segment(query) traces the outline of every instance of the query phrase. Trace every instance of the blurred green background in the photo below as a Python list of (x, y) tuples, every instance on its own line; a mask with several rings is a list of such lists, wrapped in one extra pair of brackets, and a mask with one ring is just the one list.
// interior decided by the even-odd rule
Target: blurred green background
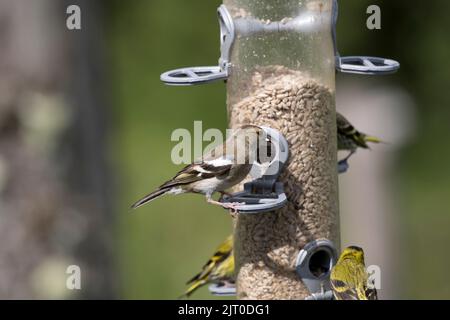
[[(231, 222), (225, 211), (206, 204), (203, 197), (191, 195), (164, 198), (131, 214), (127, 214), (132, 203), (175, 173), (178, 168), (171, 162), (171, 150), (175, 144), (169, 140), (175, 128), (186, 128), (193, 131), (193, 121), (202, 120), (204, 128), (226, 128), (225, 87), (222, 83), (196, 87), (166, 87), (159, 81), (159, 74), (175, 67), (216, 64), (219, 55), (217, 18), (215, 11), (220, 2), (208, 1), (148, 1), (138, 0), (129, 2), (115, 1), (111, 15), (109, 34), (111, 44), (114, 105), (114, 158), (121, 173), (119, 207), (117, 211), (119, 215), (120, 253), (118, 260), (121, 266), (124, 293), (126, 298), (171, 299), (178, 297), (184, 290), (184, 283), (196, 273), (219, 243), (231, 232)], [(196, 298), (211, 298), (206, 290), (201, 290)]]
[[(194, 120), (202, 120), (204, 128), (226, 128), (225, 86), (221, 83), (195, 87), (166, 87), (158, 79), (162, 72), (179, 67), (216, 64), (219, 55), (218, 28), (215, 11), (221, 1), (142, 0), (122, 1), (104, 1), (108, 51), (109, 95), (114, 107), (113, 111), (110, 150), (117, 178), (116, 212), (118, 216), (116, 256), (120, 269), (120, 279), (124, 298), (155, 299), (173, 299), (183, 292), (185, 281), (190, 278), (231, 230), (231, 223), (225, 211), (206, 204), (203, 198), (198, 196), (166, 197), (130, 214), (129, 207), (135, 200), (168, 178), (178, 169), (170, 162), (170, 151), (174, 144), (169, 139), (175, 128), (193, 128)], [(417, 107), (417, 125), (414, 140), (404, 146), (393, 173), (400, 226), (400, 237), (403, 260), (399, 262), (397, 277), (401, 285), (397, 290), (397, 298), (450, 298), (450, 282), (446, 276), (450, 266), (450, 257), (447, 253), (450, 240), (450, 171), (447, 166), (450, 162), (450, 97), (446, 93), (450, 80), (450, 43), (448, 35), (450, 2), (441, 0), (414, 2), (405, 0), (385, 1), (342, 1), (340, 3), (340, 14), (338, 30), (339, 46), (341, 55), (364, 54), (393, 58), (402, 62), (402, 69), (398, 74), (384, 78), (387, 83), (402, 87), (412, 96)], [(376, 3), (382, 8), (382, 30), (370, 31), (366, 29), (366, 7)], [(200, 298), (212, 298), (205, 288), (194, 296)], [(363, 82), (365, 77), (347, 76)]]

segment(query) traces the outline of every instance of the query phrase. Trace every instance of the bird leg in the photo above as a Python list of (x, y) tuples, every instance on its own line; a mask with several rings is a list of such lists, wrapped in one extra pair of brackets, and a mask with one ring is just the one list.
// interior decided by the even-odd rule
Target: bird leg
[(348, 156), (341, 160), (340, 162), (348, 162), (348, 161), (350, 158), (351, 157), (356, 153), (356, 150), (351, 150)]
[(212, 199), (211, 196), (207, 196), (207, 202), (211, 204), (218, 205), (226, 209), (229, 209), (235, 212), (237, 212), (237, 208), (245, 203), (223, 203)]
[(217, 201), (215, 201), (211, 199), (212, 200), (208, 200), (209, 203), (218, 205), (226, 209), (231, 209), (229, 210), (237, 211), (239, 206), (246, 204), (244, 203), (235, 202), (233, 203), (224, 203)]
[(351, 151), (350, 151), (349, 155), (343, 159), (338, 162), (338, 171), (340, 174), (343, 173), (347, 172), (349, 167), (348, 161), (352, 155), (357, 151), (353, 150)]
[(209, 197), (208, 199), (207, 197), (207, 202), (214, 205), (218, 205), (224, 207), (225, 207), (225, 204), (220, 202), (221, 201), (216, 201)]

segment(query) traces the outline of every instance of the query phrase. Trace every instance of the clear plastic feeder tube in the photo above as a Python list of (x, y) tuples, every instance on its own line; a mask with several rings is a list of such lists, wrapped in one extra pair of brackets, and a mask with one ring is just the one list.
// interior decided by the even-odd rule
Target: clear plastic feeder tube
[[(329, 239), (339, 246), (336, 119), (335, 102), (335, 60), (332, 33), (332, 0), (223, 0), (233, 18), (236, 35), (231, 54), (231, 65), (228, 83), (228, 109), (231, 128), (248, 123), (271, 127), (281, 132), (289, 142), (290, 160), (281, 178), (289, 201), (288, 205), (276, 212), (252, 216), (239, 216), (236, 225), (236, 256), (238, 268), (237, 287), (238, 297), (242, 299), (303, 299), (311, 294), (296, 275), (295, 261), (300, 250), (309, 242), (323, 238)], [(319, 270), (318, 276), (326, 279), (328, 271)]]

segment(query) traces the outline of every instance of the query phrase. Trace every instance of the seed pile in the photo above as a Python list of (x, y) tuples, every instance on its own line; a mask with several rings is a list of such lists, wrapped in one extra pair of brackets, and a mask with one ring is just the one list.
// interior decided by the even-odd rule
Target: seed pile
[[(309, 242), (318, 238), (327, 238), (339, 245), (339, 239), (333, 232), (338, 222), (338, 209), (337, 180), (336, 122), (334, 104), (334, 92), (307, 75), (281, 66), (263, 67), (255, 72), (247, 89), (248, 95), (240, 101), (229, 105), (229, 111), (232, 127), (248, 124), (265, 125), (278, 130), (288, 139), (290, 150), (290, 160), (281, 177), (289, 202), (285, 207), (274, 213), (251, 216), (239, 216), (236, 226), (237, 247), (240, 269), (238, 280), (240, 299), (271, 299), (275, 297), (300, 298), (305, 296), (304, 288), (299, 281), (294, 268), (299, 249)], [(239, 245), (245, 242), (245, 247)]]

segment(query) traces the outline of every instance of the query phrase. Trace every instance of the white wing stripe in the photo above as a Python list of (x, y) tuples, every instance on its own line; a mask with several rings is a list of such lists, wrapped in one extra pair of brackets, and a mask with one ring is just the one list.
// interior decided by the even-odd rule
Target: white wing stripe
[(223, 158), (214, 159), (214, 160), (205, 161), (206, 164), (211, 165), (217, 167), (221, 167), (231, 165), (233, 164), (233, 161), (229, 159), (225, 158), (221, 157)]

